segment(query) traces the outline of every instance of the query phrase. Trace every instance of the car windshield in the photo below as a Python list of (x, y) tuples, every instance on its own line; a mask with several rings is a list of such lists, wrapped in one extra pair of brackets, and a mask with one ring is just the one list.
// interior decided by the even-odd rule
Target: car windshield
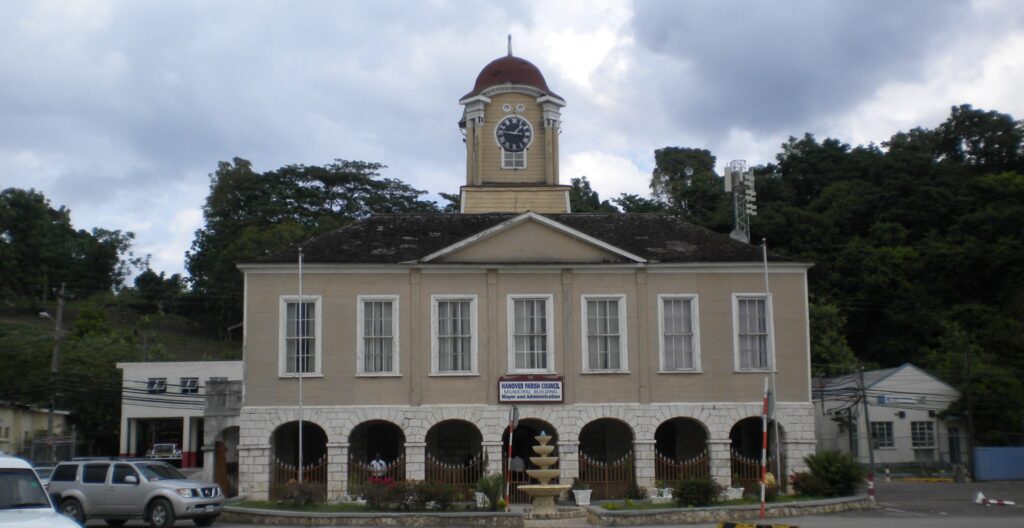
[(0, 469), (0, 510), (5, 510), (23, 508), (46, 507), (50, 506), (45, 490), (40, 483), (35, 473), (30, 469)]
[(165, 464), (141, 464), (137, 467), (148, 481), (186, 479), (185, 476), (172, 466)]

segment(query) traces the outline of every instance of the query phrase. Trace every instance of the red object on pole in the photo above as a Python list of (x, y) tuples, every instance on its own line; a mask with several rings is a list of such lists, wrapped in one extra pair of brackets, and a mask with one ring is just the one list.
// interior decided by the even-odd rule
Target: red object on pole
[(867, 490), (870, 502), (875, 502), (875, 496), (874, 473), (870, 471), (867, 474)]
[(765, 382), (765, 393), (763, 401), (762, 420), (762, 440), (760, 492), (761, 503), (760, 512), (760, 519), (764, 519), (766, 514), (766, 481), (767, 465), (768, 433), (768, 412), (769, 408), (768, 395), (768, 380), (766, 377)]

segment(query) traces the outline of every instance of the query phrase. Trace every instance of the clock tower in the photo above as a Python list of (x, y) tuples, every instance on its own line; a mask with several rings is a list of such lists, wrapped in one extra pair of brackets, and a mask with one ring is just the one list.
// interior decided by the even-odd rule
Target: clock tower
[(466, 213), (511, 212), (569, 213), (569, 186), (559, 184), (558, 161), (561, 120), (560, 111), (566, 104), (562, 98), (549, 89), (539, 69), (528, 61), (512, 55), (510, 36), (508, 55), (497, 59), (486, 65), (477, 77), (473, 90), (459, 100), (464, 109), (463, 117), (459, 124), (464, 134), (466, 147), (466, 183), (461, 189), (461, 212)]

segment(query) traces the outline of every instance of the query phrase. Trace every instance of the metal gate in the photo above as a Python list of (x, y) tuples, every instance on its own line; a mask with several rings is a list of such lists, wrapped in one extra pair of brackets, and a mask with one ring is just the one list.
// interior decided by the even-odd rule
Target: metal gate
[(699, 477), (706, 477), (710, 475), (710, 461), (707, 448), (695, 456), (691, 458), (683, 460), (676, 460), (668, 457), (656, 451), (655, 468), (655, 479), (661, 481), (667, 485), (673, 482)]
[(485, 454), (479, 454), (473, 457), (465, 464), (450, 464), (441, 462), (428, 453), (425, 458), (425, 480), (429, 482), (436, 482), (450, 485), (454, 491), (454, 497), (456, 501), (469, 501), (474, 499), (477, 483), (486, 472), (487, 458)]
[(580, 451), (579, 462), (579, 468), (580, 480), (590, 485), (592, 490), (592, 498), (596, 500), (619, 499), (627, 497), (631, 486), (634, 481), (633, 469), (634, 465), (634, 454), (630, 451), (618, 460), (611, 462), (598, 461), (589, 457), (584, 453)]
[[(532, 498), (526, 493), (518, 489), (519, 485), (537, 484), (541, 483), (536, 479), (531, 478), (525, 471), (507, 471), (510, 492), (509, 497), (510, 502), (514, 504), (528, 504), (532, 502)], [(503, 453), (503, 461), (502, 470), (508, 467), (508, 455)], [(553, 469), (559, 469), (559, 464), (557, 463), (550, 468)], [(557, 480), (552, 482), (557, 483)]]
[[(731, 464), (732, 486), (753, 489), (759, 486), (761, 481), (761, 463), (760, 459), (749, 458), (744, 456), (734, 449), (731, 449)], [(769, 457), (767, 460), (767, 468), (774, 473), (774, 468), (776, 468), (776, 457)], [(776, 481), (780, 486), (780, 489), (784, 487), (784, 478), (780, 478), (777, 474)], [(784, 475), (784, 471), (779, 472)]]
[(375, 477), (382, 480), (389, 481), (402, 481), (406, 480), (406, 462), (403, 454), (399, 456), (396, 460), (388, 464), (383, 472), (374, 472), (368, 463), (356, 460), (354, 456), (350, 453), (348, 468), (348, 480), (350, 488), (355, 485), (359, 485), (364, 483)]
[[(275, 500), (283, 498), (287, 484), (298, 481), (298, 468), (294, 465), (286, 464), (275, 458), (271, 464), (270, 499)], [(304, 466), (302, 472), (303, 482), (314, 484), (319, 487), (318, 500), (323, 501), (326, 497), (327, 471), (327, 456), (325, 455), (318, 461)]]

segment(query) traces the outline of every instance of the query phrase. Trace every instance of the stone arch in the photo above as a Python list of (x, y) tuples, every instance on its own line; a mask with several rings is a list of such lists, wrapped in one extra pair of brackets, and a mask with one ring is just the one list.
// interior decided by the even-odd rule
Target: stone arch
[(277, 426), (271, 434), (270, 443), (271, 460), (269, 465), (270, 497), (273, 501), (280, 498), (286, 493), (288, 482), (300, 479), (317, 487), (316, 500), (323, 500), (326, 496), (328, 457), (328, 439), (326, 431), (317, 423), (306, 421), (289, 421)]
[(675, 460), (682, 460), (692, 458), (707, 450), (710, 433), (706, 425), (697, 419), (690, 417), (677, 416), (661, 422), (656, 429), (654, 436), (656, 450), (664, 457)]
[(427, 454), (440, 462), (448, 464), (462, 464), (477, 456), (481, 455), (483, 437), (479, 429), (471, 422), (461, 419), (447, 419), (435, 423), (428, 431), (425, 438)]
[(631, 452), (635, 436), (634, 429), (626, 421), (616, 418), (602, 417), (588, 422), (580, 429), (578, 439), (580, 453), (585, 455), (596, 461), (609, 462), (620, 458)]
[(350, 457), (355, 461), (369, 463), (378, 453), (387, 464), (404, 457), (406, 437), (400, 426), (390, 421), (378, 419), (372, 419), (361, 422), (351, 429), (348, 439)]
[[(733, 486), (750, 486), (759, 479), (759, 470), (763, 440), (763, 420), (761, 416), (748, 416), (735, 422), (729, 432), (732, 476)], [(778, 479), (786, 474), (786, 454), (780, 441), (784, 441), (785, 433), (784, 428), (774, 420), (769, 420), (767, 426), (768, 437), (767, 462), (769, 471), (776, 475), (780, 485), (784, 485), (784, 478)], [(776, 437), (776, 424), (778, 432), (779, 438)]]
[(218, 483), (227, 496), (232, 497), (238, 495), (239, 473), (239, 451), (240, 427), (235, 425), (226, 427), (217, 433), (214, 440), (214, 452), (212, 473), (214, 481)]

